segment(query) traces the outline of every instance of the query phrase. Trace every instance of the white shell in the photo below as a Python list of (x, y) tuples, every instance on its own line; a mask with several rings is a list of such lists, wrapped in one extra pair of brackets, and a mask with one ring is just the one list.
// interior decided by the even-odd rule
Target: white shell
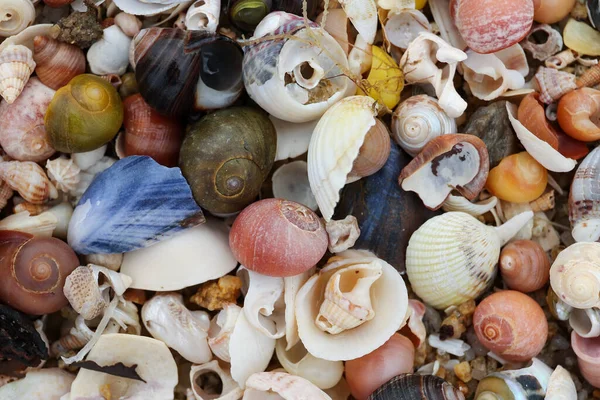
[[(530, 51), (533, 57), (538, 60), (542, 61), (546, 60), (551, 56), (559, 52), (563, 46), (563, 39), (560, 33), (547, 24), (541, 24), (533, 28), (532, 28), (526, 38), (521, 42), (523, 49)], [(539, 31), (543, 31), (547, 34), (547, 38), (544, 43), (538, 44), (529, 40), (530, 36)]]
[[(503, 201), (501, 201), (502, 214), (503, 214), (501, 219), (504, 221), (509, 220), (513, 217), (523, 212), (532, 211), (532, 209), (529, 203), (514, 203)], [(534, 219), (530, 219), (513, 237), (512, 240), (531, 240), (532, 238), (534, 222)]]
[(181, 3), (187, 3), (189, 0), (178, 0), (173, 2), (165, 1), (164, 3), (156, 2), (144, 2), (137, 0), (115, 0), (114, 3), (120, 9), (125, 12), (133, 15), (148, 16), (163, 13), (175, 8)]
[(600, 336), (600, 310), (597, 308), (580, 309), (574, 308), (571, 312), (569, 318), (569, 324), (574, 331), (578, 333), (582, 337), (591, 338)]
[(182, 295), (177, 293), (167, 293), (156, 295), (145, 303), (142, 308), (141, 314), (144, 325), (153, 337), (164, 342), (179, 353), (184, 358), (194, 363), (201, 364), (209, 361), (213, 357), (207, 342), (207, 334), (210, 322), (208, 314), (203, 311), (190, 311), (184, 305)]
[(228, 273), (237, 266), (237, 262), (233, 256), (229, 247), (228, 229), (223, 222), (213, 219), (207, 219), (206, 223), (185, 230), (173, 237), (155, 244), (149, 247), (127, 253), (124, 256), (121, 271), (134, 279), (131, 288), (160, 291), (178, 290), (218, 278)]
[(495, 208), (498, 201), (498, 199), (494, 196), (479, 202), (475, 203), (470, 202), (470, 201), (462, 196), (456, 196), (451, 194), (444, 202), (442, 206), (442, 209), (447, 212), (452, 211), (456, 211), (463, 212), (476, 217), (484, 214)]
[[(408, 316), (408, 297), (405, 284), (400, 275), (392, 266), (367, 251), (349, 250), (336, 255), (327, 266), (314, 275), (306, 282), (298, 293), (295, 306), (299, 335), (305, 347), (313, 356), (327, 360), (334, 361), (354, 359), (369, 353), (381, 346), (398, 330), (404, 325)], [(325, 332), (318, 328), (315, 323), (321, 304), (324, 291), (331, 276), (340, 269), (376, 264), (382, 268), (382, 276), (371, 286), (371, 301), (374, 312), (374, 318), (353, 329), (334, 335)], [(395, 304), (394, 308), (388, 305)]]
[(123, 253), (116, 253), (112, 254), (93, 254), (85, 255), (85, 259), (87, 263), (103, 266), (111, 270), (116, 271), (120, 269), (122, 263), (123, 257)]
[(229, 352), (230, 337), (239, 316), (242, 311), (241, 307), (240, 307), (235, 304), (226, 304), (220, 312), (211, 320), (210, 327), (208, 331), (208, 343), (210, 348), (214, 355), (225, 362), (230, 363), (231, 359)]
[(243, 400), (264, 400), (268, 399), (275, 400), (332, 400), (329, 396), (307, 380), (298, 376), (291, 375), (281, 372), (261, 372), (250, 376), (247, 382), (247, 388), (244, 394)]
[(353, 96), (344, 99), (335, 104), (322, 116), (313, 133), (310, 144), (308, 155), (308, 175), (311, 188), (325, 221), (330, 221), (340, 197), (339, 192), (344, 186), (366, 136), (370, 128), (376, 124), (377, 104), (373, 98), (365, 96)]
[(276, 349), (277, 359), (287, 372), (293, 375), (299, 376), (308, 380), (321, 389), (328, 389), (333, 387), (341, 380), (344, 370), (344, 365), (342, 361), (330, 361), (317, 358), (310, 354), (305, 348), (301, 342), (299, 342), (289, 350), (285, 350), (288, 345), (283, 337), (276, 342)]
[(185, 23), (187, 30), (198, 30), (210, 32), (215, 32), (219, 23), (219, 18), (221, 2), (220, 0), (198, 0), (191, 5), (186, 14)]
[(545, 60), (544, 65), (548, 68), (561, 69), (565, 68), (576, 61), (579, 55), (575, 53), (571, 49), (567, 49), (555, 55), (550, 57)]
[(558, 172), (567, 172), (575, 168), (578, 161), (565, 157), (547, 143), (537, 137), (532, 133), (516, 118), (517, 112), (517, 106), (507, 102), (506, 106), (509, 118), (515, 132), (520, 141), (531, 156), (549, 171)]
[(545, 400), (573, 400), (577, 399), (577, 394), (576, 387), (570, 374), (566, 369), (559, 365), (558, 365), (552, 373), (549, 379), (546, 391)]
[[(453, 47), (439, 37), (429, 32), (421, 32), (417, 38), (411, 42), (399, 63), (403, 70), (405, 80), (409, 83), (430, 83), (434, 88), (441, 108), (452, 118), (456, 118), (462, 115), (468, 105), (455, 90), (453, 82), (458, 62), (466, 60), (468, 55), (458, 49)], [(441, 69), (438, 67), (438, 63), (448, 64)]]
[(140, 31), (142, 26), (142, 21), (135, 16), (131, 14), (121, 12), (114, 17), (115, 23), (125, 34), (131, 38), (135, 37)]
[(97, 75), (103, 75), (112, 74), (123, 75), (126, 71), (129, 64), (129, 50), (132, 39), (123, 32), (116, 24), (105, 29), (102, 38), (91, 46), (87, 54), (87, 58), (91, 71)]
[(33, 60), (33, 54), (31, 50), (25, 46), (21, 45), (11, 45), (0, 52), (0, 94), (9, 105), (14, 102), (23, 90), (35, 68), (36, 64)]
[(58, 224), (58, 220), (55, 215), (47, 211), (32, 217), (28, 211), (23, 211), (18, 213), (10, 215), (0, 221), (0, 230), (11, 230), (29, 233), (35, 236), (46, 237), (51, 237)]
[(428, 342), (431, 347), (438, 349), (456, 356), (460, 357), (464, 356), (466, 351), (468, 351), (471, 347), (470, 345), (459, 339), (446, 339), (442, 341), (438, 334), (432, 334), (428, 336)]
[(57, 221), (57, 225), (52, 234), (55, 237), (65, 240), (67, 239), (68, 230), (68, 226), (73, 213), (73, 208), (70, 203), (65, 201), (49, 209), (47, 212), (51, 214), (55, 217)]
[(317, 203), (311, 190), (308, 178), (308, 164), (304, 161), (298, 160), (281, 166), (272, 174), (272, 183), (273, 197), (280, 198), (296, 202), (304, 205), (314, 211), (318, 209)]
[(281, 120), (269, 115), (269, 118), (275, 127), (277, 135), (277, 145), (275, 161), (285, 160), (289, 158), (295, 158), (307, 152), (312, 134), (319, 120), (315, 120), (301, 123), (295, 123)]
[[(190, 375), (191, 389), (196, 400), (237, 400), (242, 397), (243, 393), (235, 381), (231, 378), (230, 374), (222, 369), (217, 361), (214, 360), (204, 364), (191, 366)], [(217, 374), (221, 382), (222, 388), (220, 394), (206, 393), (201, 386), (197, 384), (198, 379), (204, 374), (213, 372)]]
[(56, 159), (46, 161), (46, 168), (48, 176), (56, 188), (66, 193), (68, 193), (75, 189), (79, 181), (80, 168), (75, 164), (73, 160), (62, 157)]
[(328, 248), (331, 253), (338, 253), (349, 249), (354, 246), (360, 235), (360, 230), (357, 219), (352, 215), (348, 215), (342, 220), (331, 220), (326, 223), (326, 229), (328, 236), (329, 243)]
[(534, 225), (532, 231), (532, 240), (538, 243), (542, 247), (544, 251), (550, 251), (561, 244), (560, 236), (543, 210), (534, 214)]
[(372, 44), (374, 43), (376, 32), (377, 34), (378, 17), (377, 6), (374, 0), (338, 0), (359, 35), (361, 35), (367, 43)]
[(177, 366), (167, 346), (161, 341), (147, 337), (125, 334), (107, 334), (102, 335), (87, 357), (87, 361), (92, 361), (102, 366), (109, 366), (120, 362), (128, 366), (136, 364), (136, 371), (145, 382), (115, 376), (100, 372), (85, 369), (81, 369), (71, 387), (70, 400), (83, 400), (93, 398), (102, 398), (107, 388), (114, 399), (125, 398), (136, 400), (164, 400), (173, 399), (174, 388), (178, 381)]
[(3, 0), (0, 4), (0, 37), (9, 37), (18, 34), (29, 26), (33, 24), (36, 16), (35, 8), (30, 0)]
[(420, 11), (412, 9), (394, 9), (388, 14), (387, 21), (384, 26), (385, 34), (389, 42), (395, 46), (405, 50), (411, 42), (417, 37), (420, 32), (431, 32), (432, 30), (427, 17)]
[(71, 158), (75, 163), (82, 171), (86, 171), (102, 159), (106, 153), (107, 145), (105, 145), (99, 148), (88, 152), (78, 153), (72, 153)]
[(445, 134), (457, 132), (457, 127), (455, 119), (448, 116), (439, 105), (437, 99), (426, 95), (417, 95), (409, 98), (401, 103), (394, 111), (392, 118), (392, 136), (399, 145), (409, 154), (414, 157), (420, 152), (427, 143), (436, 137)]
[[(348, 56), (348, 62), (350, 71), (355, 75), (361, 75), (366, 73), (371, 69), (372, 61), (372, 45), (370, 44), (359, 34), (356, 38), (354, 44), (350, 50)], [(346, 93), (348, 95), (356, 94), (356, 86), (352, 81), (348, 86)]]
[(441, 37), (452, 46), (461, 50), (465, 50), (468, 47), (454, 23), (454, 20), (450, 13), (450, 0), (429, 0), (428, 2), (434, 20), (438, 26)]
[(9, 46), (14, 45), (23, 45), (27, 47), (32, 51), (34, 50), (33, 39), (34, 41), (35, 36), (50, 35), (53, 24), (36, 24), (28, 27), (16, 35), (8, 37), (4, 41), (0, 43), (0, 52)]
[(64, 395), (68, 393), (75, 376), (59, 368), (46, 368), (44, 369), (33, 369), (29, 370), (24, 378), (7, 384), (0, 387), (0, 399), (5, 400), (58, 400)]
[(297, 294), (306, 281), (314, 274), (314, 267), (301, 274), (284, 278), (284, 291), (285, 313), (286, 333), (285, 337), (287, 344), (286, 350), (290, 350), (295, 345), (299, 342), (298, 328), (295, 313), (295, 306)]

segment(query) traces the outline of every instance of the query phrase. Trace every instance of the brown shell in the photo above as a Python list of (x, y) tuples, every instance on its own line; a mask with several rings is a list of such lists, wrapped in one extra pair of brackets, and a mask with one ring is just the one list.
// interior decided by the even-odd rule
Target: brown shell
[(86, 60), (82, 50), (79, 47), (50, 38), (46, 36), (36, 36), (34, 39), (34, 60), (37, 65), (35, 71), (39, 79), (47, 86), (56, 90), (68, 84), (71, 79), (78, 75), (85, 73), (86, 65)]
[(388, 129), (385, 124), (376, 118), (376, 124), (368, 131), (363, 144), (360, 149), (358, 157), (354, 161), (353, 168), (350, 173), (350, 176), (366, 177), (375, 173), (381, 169), (385, 164), (390, 154), (391, 145), (390, 134)]
[(536, 242), (529, 240), (518, 240), (510, 243), (502, 249), (500, 256), (499, 268), (504, 282), (509, 288), (522, 292), (527, 293), (540, 289), (545, 286), (549, 279), (550, 263), (548, 257), (542, 247)]
[(600, 64), (597, 64), (587, 69), (579, 78), (578, 76), (576, 83), (579, 88), (586, 87), (592, 87), (600, 84)]
[(587, 142), (595, 141), (600, 139), (600, 91), (589, 88), (580, 88), (569, 93), (562, 97), (558, 105), (557, 114), (558, 121), (562, 129), (569, 135), (574, 138)]

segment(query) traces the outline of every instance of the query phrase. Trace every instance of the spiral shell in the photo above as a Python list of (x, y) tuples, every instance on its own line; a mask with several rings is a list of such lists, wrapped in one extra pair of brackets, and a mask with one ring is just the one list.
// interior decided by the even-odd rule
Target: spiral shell
[[(480, 380), (475, 395), (475, 400), (506, 399), (523, 399), (544, 398), (552, 371), (553, 370), (537, 358), (533, 358), (530, 366), (516, 370), (510, 369), (492, 373)], [(563, 400), (572, 399), (568, 397)]]
[(12, 197), (14, 193), (12, 188), (7, 184), (4, 181), (0, 180), (0, 210), (2, 210), (8, 203), (8, 199), (9, 201)]
[(527, 203), (536, 199), (543, 193), (547, 185), (548, 175), (547, 170), (539, 163), (527, 152), (522, 152), (507, 157), (501, 161), (499, 165), (490, 171), (486, 184), (486, 189), (492, 194), (500, 199), (515, 203)]
[(417, 37), (420, 32), (427, 31), (431, 32), (432, 30), (431, 26), (426, 16), (422, 12), (415, 10), (406, 8), (404, 9), (395, 9), (390, 12), (384, 25), (385, 35), (391, 44), (402, 49), (406, 49), (410, 43)]
[(18, 191), (21, 196), (27, 201), (31, 203), (38, 204), (44, 203), (51, 198), (53, 199), (58, 197), (57, 190), (47, 177), (43, 170), (38, 164), (28, 161), (23, 162), (15, 161), (0, 161), (0, 179), (4, 180), (12, 189)]
[(589, 88), (580, 88), (569, 93), (562, 97), (558, 105), (557, 114), (558, 121), (561, 127), (567, 134), (576, 139), (586, 142), (592, 142), (600, 139), (600, 127), (597, 122), (600, 115), (600, 91)]
[(62, 158), (63, 157), (47, 161), (46, 166), (48, 176), (56, 188), (66, 193), (68, 193), (74, 190), (79, 182), (80, 178), (79, 179), (80, 168), (74, 163), (72, 159)]
[(551, 68), (540, 67), (534, 77), (535, 80), (540, 89), (540, 100), (546, 104), (550, 104), (559, 100), (564, 95), (577, 88), (576, 79), (575, 75), (567, 72), (561, 71)]
[(85, 57), (82, 50), (76, 46), (55, 40), (46, 36), (36, 36), (34, 39), (34, 52), (33, 57), (37, 65), (35, 71), (39, 79), (47, 86), (56, 90), (66, 85), (72, 78), (85, 72), (86, 62)]
[(10, 45), (0, 52), (0, 94), (7, 103), (11, 104), (19, 97), (35, 68), (36, 64), (33, 60), (33, 52), (28, 48), (21, 45)]
[(429, 141), (438, 136), (450, 133), (455, 133), (458, 129), (454, 118), (449, 117), (439, 105), (438, 101), (434, 98), (426, 95), (418, 95), (411, 97), (400, 104), (394, 111), (392, 118), (392, 135), (396, 142), (408, 153), (413, 157), (417, 155)]
[(576, 83), (579, 88), (586, 87), (592, 87), (598, 85), (600, 82), (600, 65), (596, 64), (585, 71), (582, 75), (578, 77)]
[(573, 238), (578, 242), (593, 241), (600, 241), (600, 149), (596, 148), (585, 158), (578, 168), (573, 179), (569, 196), (569, 218), (571, 225)]
[(372, 393), (367, 400), (387, 400), (410, 399), (453, 400), (464, 400), (464, 395), (450, 384), (439, 377), (434, 375), (421, 375), (403, 374), (393, 378)]
[(19, 33), (24, 30), (34, 22), (36, 16), (36, 12), (32, 1), (28, 0), (4, 0), (0, 5), (0, 37), (10, 37)]
[(509, 288), (526, 293), (540, 289), (545, 286), (549, 279), (550, 262), (543, 248), (537, 243), (530, 240), (519, 240), (510, 243), (502, 249), (500, 256), (499, 268), (504, 282)]
[[(242, 396), (243, 392), (232, 378), (229, 372), (222, 369), (216, 359), (205, 364), (192, 366), (190, 373), (191, 390), (197, 400), (207, 400), (216, 395), (223, 399), (238, 399)], [(212, 382), (215, 373), (220, 381), (220, 389), (216, 394)]]

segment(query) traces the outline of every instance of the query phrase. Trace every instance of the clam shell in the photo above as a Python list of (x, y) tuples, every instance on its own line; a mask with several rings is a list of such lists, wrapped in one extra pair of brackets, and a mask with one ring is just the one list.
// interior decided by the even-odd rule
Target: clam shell
[(19, 97), (35, 68), (36, 64), (33, 60), (33, 54), (30, 49), (22, 45), (13, 45), (3, 49), (0, 53), (0, 94), (7, 103), (11, 104)]
[(578, 242), (596, 241), (600, 240), (600, 149), (596, 148), (585, 158), (578, 168), (573, 179), (569, 196), (569, 218), (571, 225), (573, 238)]
[(179, 168), (168, 168), (161, 166), (148, 156), (131, 156), (118, 161), (105, 171), (98, 175), (84, 194), (75, 209), (69, 227), (68, 242), (80, 254), (101, 253), (122, 253), (149, 246), (173, 235), (188, 227), (204, 222), (202, 212), (193, 199), (191, 191)]
[(304, 161), (299, 160), (284, 165), (278, 168), (272, 175), (272, 187), (274, 197), (293, 201), (304, 205), (314, 211), (318, 209), (316, 200), (311, 190), (308, 178), (308, 164)]
[(34, 22), (36, 15), (34, 4), (29, 0), (4, 0), (0, 5), (0, 37), (10, 37), (21, 32)]

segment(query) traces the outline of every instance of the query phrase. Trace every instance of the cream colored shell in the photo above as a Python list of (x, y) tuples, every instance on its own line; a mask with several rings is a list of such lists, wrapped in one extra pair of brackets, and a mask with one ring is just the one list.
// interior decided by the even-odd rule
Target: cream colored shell
[[(243, 394), (243, 390), (241, 390), (235, 381), (231, 378), (230, 374), (222, 369), (217, 360), (214, 360), (204, 364), (191, 366), (190, 375), (191, 389), (196, 400), (210, 400), (214, 399), (221, 400), (239, 400)], [(221, 392), (217, 394), (212, 393), (212, 391), (207, 393), (198, 383), (203, 375), (212, 373), (217, 374), (221, 382)]]
[(487, 226), (468, 214), (460, 212), (448, 212), (425, 222), (410, 238), (406, 254), (406, 271), (413, 290), (425, 303), (438, 309), (443, 309), (476, 298), (484, 292), (495, 277), (501, 247), (526, 223), (534, 216), (532, 212), (522, 213), (498, 228)]
[(26, 201), (36, 204), (40, 204), (45, 202), (50, 199), (54, 199), (58, 197), (58, 191), (50, 181), (43, 170), (38, 164), (28, 161), (18, 162), (20, 161), (0, 161), (0, 179), (4, 180), (12, 189), (17, 191)]
[(24, 211), (10, 215), (0, 221), (0, 230), (11, 230), (29, 233), (35, 236), (51, 237), (58, 224), (58, 220), (55, 215), (50, 212), (46, 212), (33, 216), (32, 217), (28, 211)]
[(247, 388), (244, 394), (243, 400), (263, 400), (267, 399), (278, 400), (301, 400), (305, 399), (316, 400), (333, 400), (329, 396), (307, 380), (300, 377), (281, 372), (261, 372), (250, 376), (247, 382)]
[(552, 373), (549, 379), (546, 393), (545, 400), (568, 400), (577, 398), (577, 392), (576, 387), (570, 374), (566, 369), (559, 365), (558, 365)]
[(80, 168), (76, 165), (72, 159), (71, 159), (61, 157), (56, 159), (46, 161), (46, 167), (48, 176), (56, 188), (66, 193), (70, 192), (76, 188), (80, 178), (79, 179)]
[(471, 202), (463, 196), (451, 195), (444, 201), (442, 207), (445, 212), (454, 211), (464, 212), (476, 217), (484, 214), (495, 208), (499, 200), (494, 196), (476, 203)]
[(189, 8), (186, 14), (185, 21), (186, 30), (197, 30), (211, 32), (215, 32), (219, 23), (219, 19), (221, 3), (221, 0), (196, 0)]
[(13, 103), (22, 92), (31, 75), (34, 71), (36, 64), (33, 60), (33, 52), (28, 48), (21, 45), (11, 45), (4, 49), (0, 54), (0, 94), (5, 100), (9, 104)]
[(0, 37), (9, 37), (18, 34), (34, 22), (36, 15), (35, 9), (32, 2), (29, 0), (3, 0), (0, 4)]
[(40, 400), (59, 399), (64, 395), (68, 393), (75, 376), (68, 372), (58, 368), (45, 368), (41, 369), (30, 369), (24, 378), (4, 385), (0, 387), (0, 398), (3, 400)]
[(223, 308), (211, 321), (208, 333), (208, 344), (214, 355), (225, 362), (230, 363), (231, 359), (229, 352), (230, 337), (240, 313), (243, 309), (235, 304), (226, 304)]

